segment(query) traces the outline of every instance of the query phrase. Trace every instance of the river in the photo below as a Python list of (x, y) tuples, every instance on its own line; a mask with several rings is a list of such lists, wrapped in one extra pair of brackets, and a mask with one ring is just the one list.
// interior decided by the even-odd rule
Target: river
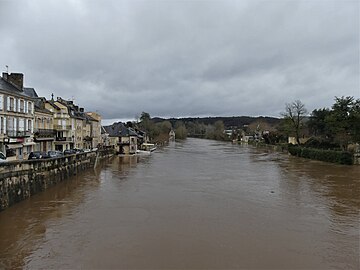
[(101, 164), (97, 169), (86, 171), (69, 179), (46, 191), (13, 206), (0, 213), (0, 268), (51, 269), (218, 269), (359, 269), (360, 166), (346, 166), (302, 159), (271, 151), (227, 143), (197, 139), (188, 139), (183, 142), (176, 142), (155, 152), (151, 156), (137, 157), (115, 157)]

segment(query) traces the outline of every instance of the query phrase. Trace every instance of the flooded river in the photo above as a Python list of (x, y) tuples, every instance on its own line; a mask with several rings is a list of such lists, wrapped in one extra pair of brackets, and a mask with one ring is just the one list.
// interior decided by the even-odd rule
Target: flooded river
[(98, 269), (285, 269), (359, 269), (360, 166), (345, 166), (301, 159), (275, 152), (261, 150), (248, 146), (232, 145), (228, 143), (196, 139), (188, 139), (183, 142), (172, 144), (147, 157), (115, 157), (104, 163), (95, 170), (89, 170), (0, 213), (0, 268), (53, 269)]

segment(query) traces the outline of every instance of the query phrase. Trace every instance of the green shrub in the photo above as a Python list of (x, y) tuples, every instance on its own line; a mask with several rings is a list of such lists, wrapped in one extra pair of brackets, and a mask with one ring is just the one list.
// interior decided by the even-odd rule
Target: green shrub
[(310, 159), (318, 160), (322, 161), (349, 165), (353, 164), (353, 156), (350, 152), (342, 151), (327, 150), (311, 148), (305, 148), (297, 146), (291, 145), (289, 145), (288, 150), (291, 155)]

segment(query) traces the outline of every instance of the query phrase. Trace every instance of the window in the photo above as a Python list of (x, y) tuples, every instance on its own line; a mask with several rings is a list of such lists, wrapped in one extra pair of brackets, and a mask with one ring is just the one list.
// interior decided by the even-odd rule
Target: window
[(9, 110), (11, 111), (15, 111), (15, 107), (14, 104), (15, 106), (14, 102), (14, 98), (10, 97), (9, 100)]
[(0, 95), (0, 111), (3, 110), (3, 106), (4, 104), (3, 99), (3, 95)]
[(24, 127), (25, 123), (24, 119), (21, 118), (18, 120), (19, 128), (18, 130), (20, 131), (24, 131), (25, 129), (25, 125)]
[(28, 102), (28, 113), (31, 114), (32, 114), (32, 102)]
[(12, 117), (7, 117), (7, 130), (10, 131), (14, 131), (14, 118)]
[(28, 123), (27, 130), (31, 132), (32, 130), (32, 120), (28, 120)]
[(20, 100), (20, 112), (23, 113), (24, 113), (24, 100)]

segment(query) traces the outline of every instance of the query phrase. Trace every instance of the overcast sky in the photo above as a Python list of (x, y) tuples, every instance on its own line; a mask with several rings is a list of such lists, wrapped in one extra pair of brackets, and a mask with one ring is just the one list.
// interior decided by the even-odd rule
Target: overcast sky
[(316, 108), (332, 106), (335, 96), (351, 96), (360, 97), (359, 82), (359, 1), (329, 1), (325, 0), (303, 1), (280, 0), (274, 1), (181, 1), (57, 0), (0, 0), (0, 68), (5, 72), (5, 65), (9, 65), (9, 72), (24, 72), (26, 86), (35, 88), (40, 96), (51, 98), (51, 94), (73, 100), (87, 110), (100, 112), (105, 119), (132, 119), (143, 111), (149, 112), (151, 116), (173, 117), (190, 116), (210, 116), (265, 115), (278, 117), (286, 103), (300, 98), (310, 112)]

